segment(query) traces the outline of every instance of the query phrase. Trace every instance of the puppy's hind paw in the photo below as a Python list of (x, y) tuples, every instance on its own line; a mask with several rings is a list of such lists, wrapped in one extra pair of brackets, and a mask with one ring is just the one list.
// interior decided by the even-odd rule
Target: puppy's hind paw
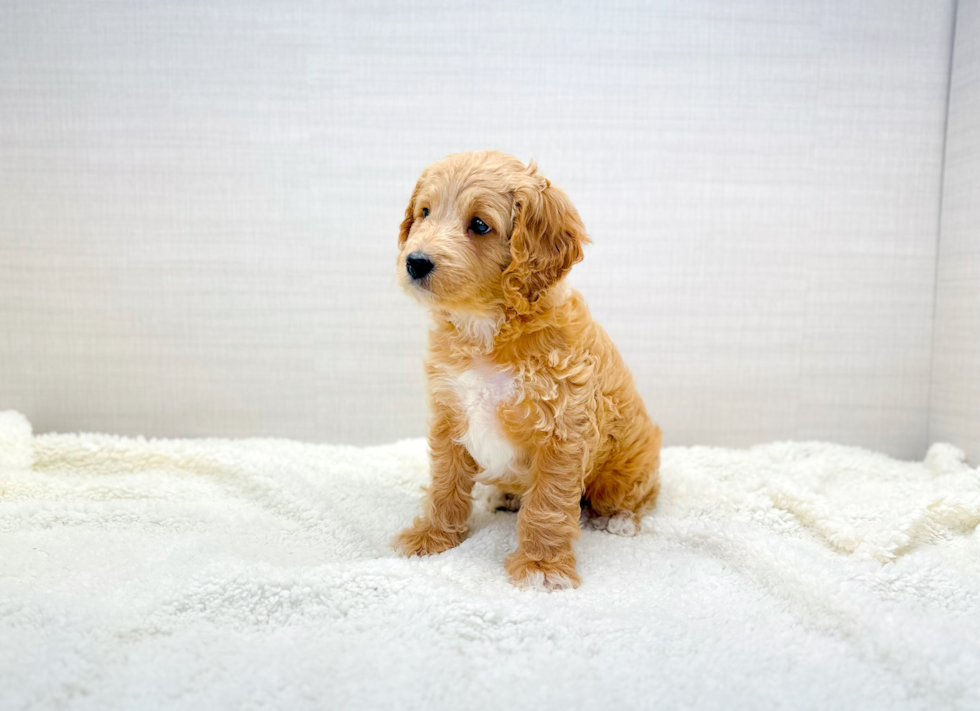
[(636, 535), (640, 530), (639, 522), (636, 519), (636, 515), (631, 511), (618, 511), (611, 516), (598, 516), (592, 520), (592, 527), (600, 531), (605, 531), (621, 536), (631, 537)]
[(499, 492), (499, 497), (496, 499), (494, 508), (499, 511), (503, 510), (504, 511), (516, 512), (520, 509), (521, 503), (521, 497), (517, 494)]
[(580, 517), (580, 524), (583, 529), (588, 528), (605, 531), (617, 535), (628, 537), (635, 536), (639, 531), (639, 523), (634, 512), (627, 510), (616, 511), (610, 516), (599, 516), (591, 508), (583, 508)]
[(474, 489), (474, 498), (479, 500), (485, 503), (487, 509), (492, 512), (497, 511), (506, 511), (515, 512), (519, 510), (521, 503), (521, 498), (519, 494), (505, 493), (495, 486), (486, 486), (484, 490), (479, 493)]

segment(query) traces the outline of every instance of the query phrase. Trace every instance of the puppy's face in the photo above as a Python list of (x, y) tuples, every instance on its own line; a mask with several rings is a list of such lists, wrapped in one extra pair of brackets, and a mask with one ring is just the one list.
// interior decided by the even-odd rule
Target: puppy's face
[(423, 304), (454, 313), (489, 316), (508, 306), (521, 313), (527, 313), (546, 289), (559, 280), (582, 255), (581, 246), (588, 240), (576, 211), (563, 193), (516, 159), (491, 150), (453, 155), (428, 167), (419, 179), (401, 225), (397, 271), (400, 286)]
[(524, 168), (515, 160), (509, 171), (491, 169), (487, 161), (474, 159), (470, 153), (450, 157), (427, 168), (419, 179), (402, 227), (398, 264), (398, 276), (401, 286), (424, 304), (456, 312), (479, 314), (488, 313), (493, 303), (502, 301), (501, 275), (511, 262), (508, 240), (512, 230), (513, 190), (506, 174)]

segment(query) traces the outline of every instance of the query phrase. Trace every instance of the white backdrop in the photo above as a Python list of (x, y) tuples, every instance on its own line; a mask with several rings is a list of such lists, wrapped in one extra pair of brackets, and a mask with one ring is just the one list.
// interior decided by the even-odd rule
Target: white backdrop
[(505, 2), (485, 8), (444, 1), (416, 5), (381, 2), (228, 2), (136, 3), (0, 0), (0, 406), (22, 410), (42, 430), (96, 430), (153, 435), (279, 436), (363, 444), (422, 434), (426, 417), (421, 366), (426, 318), (394, 285), (395, 239), (400, 216), (419, 170), (447, 153), (490, 146), (530, 159), (574, 198), (595, 242), (572, 277), (621, 348), (668, 443), (747, 444), (781, 438), (813, 438), (865, 445), (910, 458), (923, 455), (929, 434), (933, 312), (944, 136), (954, 17), (954, 0), (674, 2), (528, 4)]

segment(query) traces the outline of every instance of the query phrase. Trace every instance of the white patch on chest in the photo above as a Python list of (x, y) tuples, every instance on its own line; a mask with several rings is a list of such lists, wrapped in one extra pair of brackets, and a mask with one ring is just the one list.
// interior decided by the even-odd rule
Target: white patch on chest
[(486, 366), (476, 366), (463, 372), (455, 379), (454, 388), (467, 420), (468, 429), (460, 441), (483, 470), (476, 478), (485, 483), (499, 479), (509, 472), (514, 462), (515, 452), (513, 445), (507, 439), (499, 423), (497, 412), (502, 403), (513, 400), (517, 390), (516, 381), (511, 374)]

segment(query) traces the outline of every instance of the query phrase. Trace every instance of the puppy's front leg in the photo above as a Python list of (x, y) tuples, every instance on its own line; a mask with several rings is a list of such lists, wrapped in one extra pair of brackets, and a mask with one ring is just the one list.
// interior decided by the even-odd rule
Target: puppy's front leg
[(429, 439), (431, 458), (432, 481), (423, 504), (423, 515), (415, 519), (412, 525), (404, 530), (395, 540), (395, 547), (407, 556), (436, 554), (456, 546), (462, 541), (467, 529), (467, 521), (472, 505), (472, 491), (477, 465), (465, 448), (454, 440), (453, 413), (444, 407), (437, 410), (430, 428)]
[(505, 567), (512, 582), (521, 587), (550, 591), (577, 587), (580, 582), (576, 567), (573, 544), (580, 532), (579, 519), (583, 480), (582, 464), (580, 459), (562, 453), (556, 443), (536, 455), (532, 472), (535, 481), (523, 497), (517, 523), (519, 547), (507, 557)]

